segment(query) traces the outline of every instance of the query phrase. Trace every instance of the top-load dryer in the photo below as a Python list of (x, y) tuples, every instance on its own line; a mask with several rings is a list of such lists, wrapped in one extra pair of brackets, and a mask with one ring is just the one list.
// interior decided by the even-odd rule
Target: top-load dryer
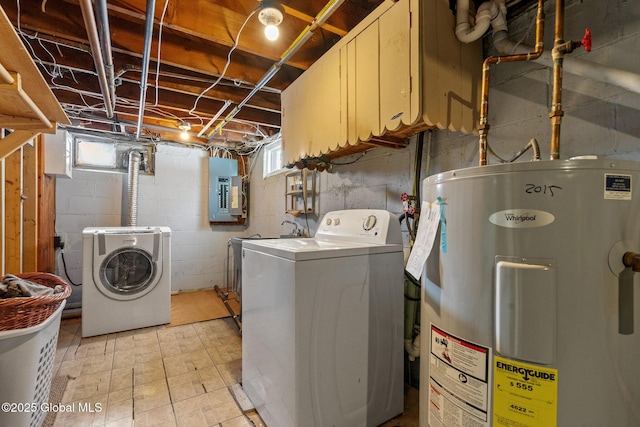
[(385, 210), (346, 210), (326, 213), (314, 238), (246, 240), (242, 243), (242, 269), (243, 297), (242, 314), (243, 350), (242, 379), (243, 389), (267, 425), (283, 427), (311, 426), (376, 426), (403, 412), (403, 251), (399, 219)]
[(171, 232), (168, 227), (90, 227), (83, 230), (83, 283), (82, 306), (82, 336), (85, 337), (169, 323), (171, 315), (171, 295), (170, 240)]

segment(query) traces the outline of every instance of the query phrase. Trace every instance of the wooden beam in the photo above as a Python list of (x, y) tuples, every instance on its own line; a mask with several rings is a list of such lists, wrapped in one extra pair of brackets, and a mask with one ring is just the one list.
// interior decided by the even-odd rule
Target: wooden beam
[[(56, 100), (21, 41), (3, 9), (0, 8), (0, 49), (0, 62), (4, 68), (10, 72), (20, 73), (22, 84), (26, 91), (25, 95), (33, 102), (47, 119), (56, 122), (69, 125), (69, 121), (61, 107)], [(7, 99), (3, 99), (2, 106), (8, 101)]]
[(4, 263), (6, 273), (16, 274), (22, 272), (22, 260), (21, 256), (22, 250), (22, 202), (21, 198), (22, 188), (21, 182), (22, 168), (22, 151), (19, 149), (4, 159), (5, 166), (4, 198), (5, 198), (4, 233), (5, 258)]
[(4, 138), (0, 140), (0, 160), (6, 158), (33, 138), (38, 135), (39, 132), (30, 131), (26, 130), (16, 130)]
[[(3, 100), (0, 110), (8, 116), (16, 115), (19, 117), (24, 117), (28, 119), (38, 119), (41, 123), (41, 127), (50, 129), (54, 126), (42, 111), (23, 89), (22, 84), (22, 77), (18, 72), (8, 71), (13, 80), (13, 83), (0, 83), (0, 96)], [(0, 126), (4, 127), (8, 127), (6, 124), (0, 121)], [(14, 114), (8, 114), (8, 112), (14, 112)]]
[[(286, 14), (292, 16), (305, 22), (308, 24), (311, 24), (315, 18), (298, 10), (293, 8), (286, 5), (282, 5), (283, 8)], [(344, 29), (342, 29), (330, 24), (324, 23), (320, 27), (328, 31), (341, 37), (344, 37), (348, 32)]]
[(38, 223), (37, 219), (38, 211), (38, 193), (37, 184), (38, 162), (37, 149), (36, 145), (38, 140), (36, 137), (31, 144), (25, 144), (22, 150), (23, 160), (22, 197), (23, 201), (22, 220), (22, 270), (28, 272), (33, 272), (37, 271), (38, 248)]

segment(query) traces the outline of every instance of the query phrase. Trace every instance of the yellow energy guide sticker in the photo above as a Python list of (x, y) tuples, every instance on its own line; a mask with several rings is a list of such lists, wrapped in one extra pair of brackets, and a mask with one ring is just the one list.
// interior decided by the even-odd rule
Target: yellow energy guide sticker
[(494, 391), (493, 414), (493, 426), (516, 427), (557, 427), (557, 406), (558, 370), (508, 359), (497, 356), (494, 359)]

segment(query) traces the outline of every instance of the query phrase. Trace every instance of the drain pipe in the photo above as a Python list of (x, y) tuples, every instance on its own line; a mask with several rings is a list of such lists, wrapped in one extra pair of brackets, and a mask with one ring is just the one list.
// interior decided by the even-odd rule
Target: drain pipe
[(245, 104), (260, 90), (267, 84), (280, 69), (282, 65), (288, 61), (308, 39), (312, 37), (316, 29), (323, 25), (334, 12), (343, 4), (345, 0), (333, 0), (328, 2), (312, 21), (293, 42), (281, 56), (279, 60), (274, 64), (270, 68), (255, 86), (251, 92), (207, 135), (209, 139), (215, 134), (221, 131), (224, 126), (234, 118)]
[(91, 3), (91, 0), (80, 0), (80, 5), (84, 23), (86, 30), (98, 78), (105, 105), (106, 114), (108, 118), (112, 118), (114, 114), (113, 108), (113, 104), (107, 76), (103, 59), (103, 53), (100, 47), (100, 42), (95, 17)]
[(542, 53), (544, 47), (543, 43), (544, 29), (544, 13), (543, 6), (544, 0), (538, 0), (536, 23), (536, 42), (534, 51), (522, 54), (516, 54), (500, 56), (490, 56), (485, 59), (483, 63), (482, 78), (480, 118), (479, 125), (479, 166), (487, 165), (487, 136), (490, 127), (488, 123), (488, 109), (490, 65), (504, 62), (527, 61), (537, 59)]
[(128, 176), (128, 205), (127, 226), (137, 226), (138, 186), (139, 170), (141, 161), (141, 154), (136, 151), (132, 151), (129, 153)]
[(146, 100), (147, 81), (149, 72), (149, 67), (154, 20), (155, 0), (147, 0), (146, 13), (146, 18), (143, 55), (142, 68), (142, 72), (140, 84), (140, 93), (139, 110), (136, 134), (136, 139), (140, 139), (144, 114), (144, 108)]
[[(469, 0), (457, 0), (456, 7), (456, 23), (455, 34), (458, 40), (464, 43), (470, 43), (479, 39), (487, 30), (491, 24), (491, 21), (496, 18), (499, 13), (498, 7), (491, 0), (483, 2), (478, 8), (475, 16), (470, 14), (469, 5)], [(476, 23), (471, 27), (470, 20), (472, 20)]]
[(112, 107), (115, 111), (116, 98), (115, 89), (115, 80), (113, 58), (111, 44), (109, 20), (106, 0), (95, 0), (96, 11), (98, 16), (98, 26), (105, 69), (111, 99)]

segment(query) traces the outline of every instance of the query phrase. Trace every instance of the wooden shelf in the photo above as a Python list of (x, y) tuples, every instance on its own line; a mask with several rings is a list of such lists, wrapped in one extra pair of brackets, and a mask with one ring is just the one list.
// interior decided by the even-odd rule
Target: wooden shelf
[(285, 212), (294, 216), (316, 213), (316, 178), (315, 171), (311, 171), (307, 169), (296, 170), (286, 173), (285, 178)]
[(13, 138), (4, 138), (0, 144), (0, 154), (4, 158), (23, 145), (40, 133), (55, 133), (58, 124), (71, 124), (68, 118), (25, 48), (14, 28), (4, 11), (0, 8), (0, 73), (0, 128), (11, 129)]

